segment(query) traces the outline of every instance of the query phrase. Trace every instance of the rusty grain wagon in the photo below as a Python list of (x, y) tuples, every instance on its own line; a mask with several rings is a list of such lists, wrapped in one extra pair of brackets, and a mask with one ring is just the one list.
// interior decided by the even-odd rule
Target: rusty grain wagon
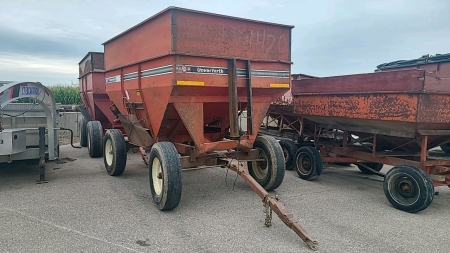
[[(373, 73), (330, 77), (292, 81), (292, 90), (294, 101), (294, 111), (296, 115), (315, 123), (316, 129), (314, 140), (315, 146), (320, 148), (320, 155), (316, 148), (303, 147), (298, 150), (296, 156), (297, 169), (306, 179), (315, 175), (316, 171), (321, 171), (322, 161), (357, 163), (361, 170), (369, 174), (377, 174), (384, 177), (384, 189), (386, 197), (396, 208), (410, 212), (418, 212), (428, 207), (434, 198), (434, 186), (450, 186), (450, 160), (429, 156), (428, 150), (450, 142), (450, 61), (446, 61), (417, 64), (407, 69), (394, 69)], [(343, 131), (343, 141), (321, 143), (319, 134), (322, 129), (337, 129)], [(393, 165), (386, 175), (379, 172), (384, 164)]]

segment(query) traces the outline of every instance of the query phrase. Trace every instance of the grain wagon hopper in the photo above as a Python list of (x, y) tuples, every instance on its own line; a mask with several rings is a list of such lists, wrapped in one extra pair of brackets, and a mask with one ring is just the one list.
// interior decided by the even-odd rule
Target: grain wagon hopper
[[(418, 64), (413, 68), (372, 73), (300, 80), (292, 80), (292, 91), (294, 98), (294, 112), (299, 116), (315, 123), (314, 147), (301, 147), (296, 154), (297, 170), (307, 179), (316, 175), (316, 171), (321, 171), (322, 161), (329, 161), (356, 163), (368, 174), (376, 174), (384, 177), (383, 187), (386, 197), (395, 208), (410, 212), (418, 212), (428, 207), (434, 198), (434, 186), (445, 186), (450, 184), (450, 160), (428, 156), (428, 150), (450, 142), (450, 61), (432, 65)], [(343, 137), (340, 141), (321, 143), (320, 133), (322, 129), (338, 129), (343, 131)], [(385, 175), (379, 172), (384, 164), (394, 165)]]
[[(297, 223), (276, 196), (269, 195), (267, 191), (275, 190), (283, 181), (285, 170), (283, 153), (279, 144), (274, 138), (257, 135), (262, 121), (271, 102), (284, 94), (289, 87), (291, 59), (290, 50), (291, 26), (268, 23), (173, 7), (169, 7), (135, 26), (112, 38), (104, 43), (104, 89), (110, 101), (110, 110), (123, 128), (123, 132), (112, 125), (107, 130), (100, 120), (88, 122), (88, 143), (103, 148), (104, 164), (109, 175), (120, 176), (125, 170), (128, 149), (132, 146), (150, 150), (148, 158), (150, 189), (154, 204), (161, 210), (170, 210), (176, 208), (180, 202), (182, 187), (182, 169), (200, 166), (227, 167), (237, 172), (263, 200), (264, 206), (269, 207), (314, 250), (317, 243)], [(243, 110), (247, 110), (247, 130), (244, 134), (240, 131), (238, 116)], [(232, 161), (247, 161), (248, 169)], [(266, 225), (270, 226), (271, 214), (266, 218)]]

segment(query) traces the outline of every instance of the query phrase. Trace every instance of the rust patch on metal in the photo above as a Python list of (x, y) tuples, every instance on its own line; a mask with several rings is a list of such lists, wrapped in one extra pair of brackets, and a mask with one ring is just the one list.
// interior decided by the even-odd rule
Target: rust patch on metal
[(414, 122), (416, 119), (418, 99), (416, 95), (404, 94), (356, 94), (354, 95), (326, 95), (296, 96), (294, 99), (294, 113), (301, 115), (309, 115), (331, 117), (342, 117), (363, 119)]
[(418, 121), (425, 123), (446, 123), (450, 122), (450, 95), (437, 95), (421, 94), (419, 101), (419, 112)]

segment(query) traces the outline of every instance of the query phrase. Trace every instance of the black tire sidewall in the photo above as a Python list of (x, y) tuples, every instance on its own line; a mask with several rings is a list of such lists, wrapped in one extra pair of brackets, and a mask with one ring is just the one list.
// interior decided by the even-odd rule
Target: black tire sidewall
[[(430, 205), (434, 197), (434, 187), (432, 182), (428, 175), (424, 171), (417, 167), (405, 165), (396, 166), (390, 170), (386, 174), (385, 179), (383, 182), (383, 188), (385, 195), (388, 200), (395, 208), (408, 212), (413, 213), (421, 211)], [(404, 174), (414, 179), (414, 180), (419, 188), (419, 196), (417, 200), (413, 204), (409, 205), (405, 205), (396, 200), (392, 194), (390, 190), (390, 185), (394, 183), (393, 181), (393, 177), (399, 174)]]
[(83, 117), (81, 117), (79, 123), (80, 135), (79, 133), (80, 142), (80, 146), (85, 147), (87, 147), (87, 120)]
[[(156, 205), (160, 205), (164, 197), (168, 198), (167, 197), (167, 190), (165, 189), (167, 184), (165, 181), (167, 181), (167, 178), (165, 174), (167, 173), (166, 166), (161, 155), (161, 150), (158, 148), (155, 147), (151, 149), (149, 161), (149, 173), (150, 185), (152, 197)], [(156, 194), (154, 187), (152, 175), (152, 168), (153, 162), (155, 158), (159, 159), (159, 161), (161, 165), (162, 171), (164, 178), (163, 182), (161, 195)]]
[[(306, 180), (313, 180), (320, 176), (322, 172), (323, 162), (320, 154), (315, 147), (308, 146), (304, 146), (300, 148), (299, 148), (295, 156), (295, 169), (299, 177)], [(300, 171), (299, 166), (300, 160), (299, 162), (300, 157), (302, 154), (306, 154), (309, 158), (311, 162), (311, 167), (310, 171), (306, 174)]]
[(253, 147), (258, 148), (262, 150), (266, 153), (268, 161), (267, 162), (267, 172), (265, 178), (258, 178), (254, 172), (254, 170), (252, 162), (248, 162), (248, 169), (249, 173), (265, 190), (270, 191), (275, 189), (279, 187), (284, 179), (285, 169), (284, 155), (281, 147), (279, 143), (273, 137), (269, 136), (258, 136), (255, 141)]
[(287, 160), (285, 160), (286, 170), (292, 170), (295, 166), (295, 155), (297, 151), (297, 147), (293, 141), (287, 140), (280, 140), (279, 143), (281, 147), (286, 149), (289, 154), (289, 159)]
[[(103, 141), (103, 152), (104, 164), (108, 174), (112, 176), (116, 176), (120, 175), (124, 172), (126, 165), (127, 155), (126, 144), (121, 131), (116, 129), (109, 129), (105, 134)], [(106, 158), (106, 149), (105, 151), (106, 145), (107, 140), (110, 140), (111, 142), (113, 154), (111, 165), (108, 165)]]
[(88, 150), (89, 154), (92, 158), (101, 157), (103, 154), (103, 130), (100, 122), (98, 121), (89, 121), (87, 125), (88, 145)]
[[(178, 155), (178, 153), (173, 144), (169, 142), (159, 142), (154, 144), (150, 152), (149, 161), (149, 175), (150, 187), (153, 200), (156, 206), (162, 211), (169, 210), (176, 208), (180, 202), (182, 189), (182, 181), (181, 164)], [(162, 191), (160, 195), (156, 194), (153, 183), (152, 172), (152, 166), (155, 158), (158, 158), (160, 162), (163, 175), (163, 180)]]

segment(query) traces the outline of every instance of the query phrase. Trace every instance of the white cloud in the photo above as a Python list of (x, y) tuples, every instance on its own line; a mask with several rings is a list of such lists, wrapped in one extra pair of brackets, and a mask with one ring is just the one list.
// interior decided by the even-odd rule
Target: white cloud
[(27, 79), (24, 81), (39, 81), (50, 84), (68, 84), (77, 82), (78, 70), (78, 59), (54, 58), (46, 58), (24, 55), (10, 54), (12, 55), (0, 55), (0, 80), (22, 80)]

